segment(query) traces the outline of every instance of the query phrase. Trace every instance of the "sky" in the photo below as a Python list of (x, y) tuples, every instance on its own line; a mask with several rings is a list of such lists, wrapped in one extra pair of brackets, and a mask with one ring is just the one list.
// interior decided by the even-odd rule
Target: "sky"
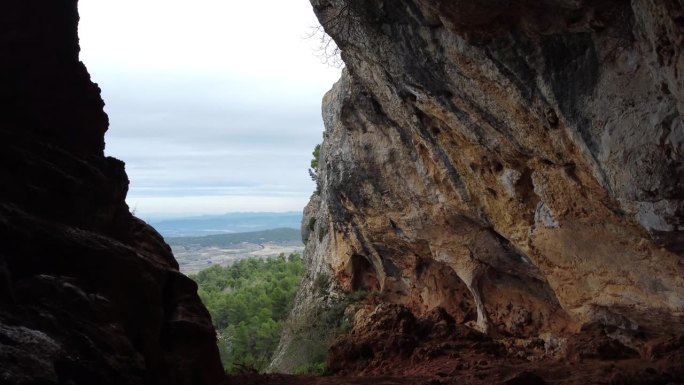
[(127, 202), (136, 215), (146, 219), (256, 211), (302, 211), (315, 187), (307, 172), (314, 146), (322, 140), (323, 125), (320, 110), (322, 96), (340, 76), (340, 70), (323, 64), (317, 52), (317, 37), (309, 38), (318, 24), (307, 0), (265, 0), (257, 1), (216, 0), (79, 0), (81, 57), (95, 82), (99, 84), (110, 120), (105, 154), (124, 160), (131, 184)]

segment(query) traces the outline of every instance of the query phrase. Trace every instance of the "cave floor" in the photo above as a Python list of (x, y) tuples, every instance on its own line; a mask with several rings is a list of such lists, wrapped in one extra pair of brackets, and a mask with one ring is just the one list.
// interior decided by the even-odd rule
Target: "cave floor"
[(245, 374), (230, 377), (225, 385), (255, 385), (259, 384), (282, 385), (418, 385), (460, 385), (467, 384), (482, 385), (486, 384), (525, 385), (557, 384), (570, 385), (600, 384), (619, 385), (643, 385), (647, 384), (684, 385), (683, 363), (664, 362), (659, 360), (627, 359), (625, 360), (588, 360), (578, 363), (540, 361), (535, 363), (512, 365), (498, 363), (490, 365), (484, 362), (467, 369), (456, 369), (462, 366), (461, 362), (452, 361), (450, 369), (446, 360), (440, 360), (416, 364), (415, 371), (424, 373), (434, 370), (433, 375), (391, 375), (369, 374), (358, 375), (304, 376), (276, 374)]

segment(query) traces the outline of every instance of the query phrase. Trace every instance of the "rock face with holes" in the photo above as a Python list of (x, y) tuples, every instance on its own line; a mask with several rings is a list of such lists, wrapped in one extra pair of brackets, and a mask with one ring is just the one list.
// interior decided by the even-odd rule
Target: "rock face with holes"
[(9, 0), (0, 5), (0, 255), (0, 384), (216, 384), (224, 379), (209, 315), (196, 294), (196, 285), (180, 273), (170, 249), (156, 231), (131, 215), (125, 202), (128, 185), (123, 163), (103, 155), (104, 137), (108, 122), (98, 88), (78, 59), (77, 5), (75, 0), (37, 1)]
[[(418, 316), (441, 306), (454, 318), (492, 336), (526, 338), (545, 334), (568, 336), (595, 322), (629, 333), (639, 330), (655, 334), (682, 333), (684, 301), (684, 7), (681, 2), (669, 0), (597, 1), (546, 0), (542, 1), (397, 1), (312, 0), (315, 12), (340, 49), (346, 67), (340, 80), (323, 99), (325, 130), (319, 171), (320, 202), (306, 250), (318, 266), (325, 263), (343, 289), (377, 291), (384, 302), (404, 305)], [(644, 340), (624, 338), (637, 349)]]

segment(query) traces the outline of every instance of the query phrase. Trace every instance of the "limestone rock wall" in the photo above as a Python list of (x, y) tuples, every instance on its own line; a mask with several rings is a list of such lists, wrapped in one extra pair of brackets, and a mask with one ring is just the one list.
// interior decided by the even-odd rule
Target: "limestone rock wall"
[(442, 306), (457, 320), (493, 335), (527, 337), (544, 333), (573, 334), (584, 324), (598, 322), (627, 330), (649, 330), (657, 334), (681, 329), (684, 306), (684, 50), (684, 9), (681, 2), (668, 0), (602, 1), (535, 1), (311, 0), (321, 23), (339, 46), (346, 66), (341, 79), (324, 98), (323, 113), (326, 128), (319, 169), (320, 203), (315, 236), (308, 237), (307, 250), (317, 250), (311, 256), (331, 269), (345, 290), (377, 290), (386, 302), (404, 305), (419, 315)]
[(180, 273), (170, 249), (156, 231), (131, 215), (125, 202), (128, 184), (123, 162), (103, 155), (107, 119), (98, 87), (91, 80), (84, 66), (78, 59), (77, 4), (76, 0), (8, 0), (0, 7), (0, 384), (217, 384), (224, 379), (209, 315), (197, 296), (195, 284)]

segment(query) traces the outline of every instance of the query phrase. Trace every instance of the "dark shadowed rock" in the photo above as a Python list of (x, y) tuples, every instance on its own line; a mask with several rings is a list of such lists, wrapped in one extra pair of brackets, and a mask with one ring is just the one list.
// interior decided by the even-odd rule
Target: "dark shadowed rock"
[(84, 65), (78, 61), (77, 5), (75, 0), (43, 1), (9, 0), (0, 5), (0, 353), (0, 384), (216, 384), (224, 379), (209, 315), (197, 296), (195, 284), (180, 273), (169, 248), (157, 232), (131, 215), (125, 202), (128, 184), (123, 162), (103, 156), (104, 136), (108, 123), (98, 87), (92, 83)]
[(548, 383), (540, 377), (534, 373), (530, 372), (522, 372), (503, 382), (502, 385), (545, 385)]

